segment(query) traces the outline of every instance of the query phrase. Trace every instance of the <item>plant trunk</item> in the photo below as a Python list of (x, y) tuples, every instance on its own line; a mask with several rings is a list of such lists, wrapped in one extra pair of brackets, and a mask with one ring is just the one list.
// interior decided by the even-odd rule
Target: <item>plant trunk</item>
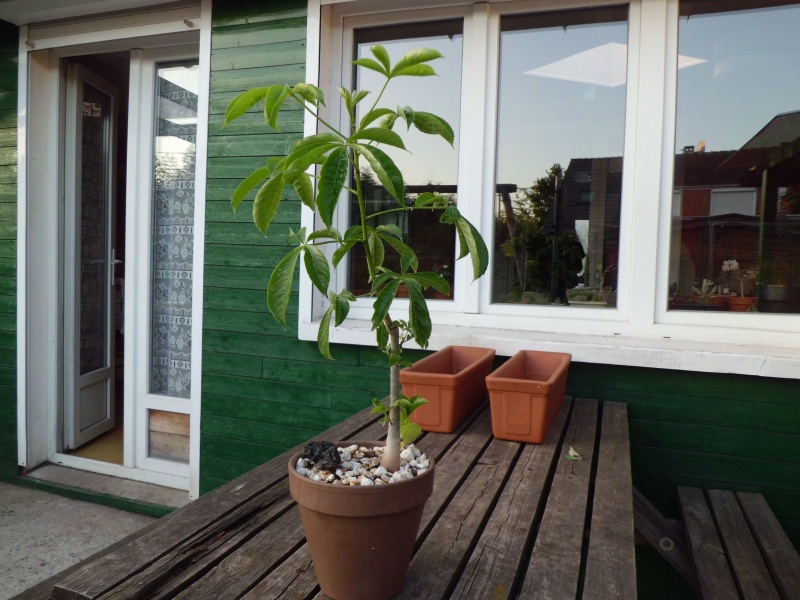
[[(389, 411), (389, 419), (385, 451), (381, 463), (384, 468), (391, 472), (397, 471), (400, 466), (400, 448), (401, 444), (400, 429), (400, 409), (396, 407)], [(401, 393), (400, 374), (400, 364), (390, 366), (390, 393), (387, 402), (386, 409), (396, 403)], [(387, 314), (384, 325), (388, 328), (392, 355), (396, 355), (400, 349), (398, 328), (391, 326), (391, 319)]]

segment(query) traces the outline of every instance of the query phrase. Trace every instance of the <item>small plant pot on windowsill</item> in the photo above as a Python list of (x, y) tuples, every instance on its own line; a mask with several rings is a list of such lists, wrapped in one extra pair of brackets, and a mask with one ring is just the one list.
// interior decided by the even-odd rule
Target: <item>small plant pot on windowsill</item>
[(450, 433), (475, 409), (486, 396), (486, 387), (485, 378), (491, 371), (495, 350), (486, 348), (455, 346), (448, 346), (422, 359), (410, 367), (401, 370), (400, 375), (404, 395), (409, 398), (417, 395), (429, 401), (411, 413), (411, 421), (417, 423), (423, 430), (444, 433)]
[(490, 397), (493, 434), (496, 439), (542, 444), (562, 404), (565, 393), (571, 355), (567, 353), (520, 351), (485, 379)]
[(734, 312), (748, 312), (753, 310), (757, 303), (757, 298), (753, 296), (732, 296), (728, 298), (728, 310)]
[[(432, 492), (435, 466), (432, 458), (430, 468), (424, 473), (403, 481), (382, 485), (363, 486), (335, 485), (311, 480), (296, 473), (295, 466), (302, 453), (292, 455), (288, 465), (290, 493), (299, 506), (301, 519), (315, 571), (322, 591), (333, 600), (386, 600), (400, 593), (405, 582), (425, 504)], [(354, 444), (366, 446), (382, 446), (384, 442), (370, 441), (334, 442), (338, 447)]]

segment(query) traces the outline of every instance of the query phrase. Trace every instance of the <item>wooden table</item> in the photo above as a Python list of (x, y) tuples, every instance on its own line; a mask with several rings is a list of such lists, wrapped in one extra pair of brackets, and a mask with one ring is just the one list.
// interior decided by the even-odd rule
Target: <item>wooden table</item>
[[(546, 598), (624, 599), (636, 597), (633, 509), (626, 405), (617, 403), (567, 398), (544, 444), (532, 445), (493, 439), (488, 404), (453, 434), (425, 434), (417, 444), (437, 460), (434, 490), (425, 510), (405, 590), (398, 598), (428, 599), (455, 598), (465, 599)], [(167, 516), (131, 542), (83, 565), (58, 583), (52, 591), (52, 599), (122, 599), (135, 598), (226, 599), (240, 598), (248, 600), (326, 598), (318, 589), (296, 506), (288, 493), (287, 465), (292, 450)], [(367, 409), (330, 429), (314, 439), (334, 440), (379, 438), (382, 430)], [(583, 460), (565, 458), (572, 447)]]

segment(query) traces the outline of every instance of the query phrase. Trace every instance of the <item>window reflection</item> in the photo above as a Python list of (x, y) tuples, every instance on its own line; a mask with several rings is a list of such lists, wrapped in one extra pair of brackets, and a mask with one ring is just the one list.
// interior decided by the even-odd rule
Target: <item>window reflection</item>
[(627, 7), (609, 7), (598, 9), (568, 11), (504, 17), (501, 26), (495, 213), (496, 217), (493, 268), (493, 302), (604, 306), (616, 306), (617, 268), (622, 177), (627, 57)]
[[(411, 205), (421, 192), (439, 192), (457, 202), (458, 154), (462, 56), (462, 24), (460, 20), (360, 29), (355, 31), (355, 54), (356, 58), (371, 57), (370, 48), (377, 44), (385, 47), (394, 63), (407, 52), (420, 47), (433, 48), (442, 53), (444, 59), (432, 62), (438, 77), (402, 77), (391, 81), (379, 105), (391, 108), (410, 105), (416, 110), (433, 113), (448, 121), (455, 133), (455, 151), (441, 137), (422, 134), (414, 128), (408, 131), (403, 127), (402, 135), (409, 152), (387, 150), (403, 174), (406, 187), (406, 202)], [(452, 285), (455, 259), (455, 229), (448, 235), (443, 235), (438, 213), (431, 211), (416, 211), (412, 213), (395, 212), (371, 220), (373, 225), (397, 225), (404, 234), (404, 242), (418, 253), (420, 271), (436, 271)], [(362, 165), (361, 177), (368, 215), (397, 207), (397, 202), (380, 185), (371, 169)], [(351, 288), (355, 294), (367, 294), (370, 289), (362, 247), (356, 246), (351, 252), (350, 269)], [(368, 111), (385, 81), (381, 75), (367, 69), (357, 69), (356, 89), (372, 91), (358, 108)], [(399, 256), (387, 246), (385, 267), (400, 272)], [(357, 202), (351, 198), (351, 224), (360, 223)], [(424, 292), (427, 297), (446, 299), (433, 289)], [(406, 289), (401, 287), (398, 296)]]
[(800, 238), (800, 42), (796, 34), (800, 8), (781, 2), (747, 2), (751, 10), (738, 10), (742, 2), (716, 0), (712, 2), (682, 2), (679, 29), (679, 53), (704, 59), (697, 67), (679, 71), (676, 125), (676, 149), (670, 265), (670, 309), (800, 313), (800, 264), (797, 260)]

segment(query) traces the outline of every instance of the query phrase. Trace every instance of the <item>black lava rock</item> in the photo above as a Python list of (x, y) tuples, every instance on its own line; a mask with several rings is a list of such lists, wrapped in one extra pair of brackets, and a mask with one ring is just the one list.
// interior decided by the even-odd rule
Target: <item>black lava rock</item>
[(341, 466), (341, 458), (336, 446), (332, 443), (323, 441), (321, 442), (310, 442), (304, 446), (303, 457), (313, 462), (321, 470), (333, 471), (337, 469)]

